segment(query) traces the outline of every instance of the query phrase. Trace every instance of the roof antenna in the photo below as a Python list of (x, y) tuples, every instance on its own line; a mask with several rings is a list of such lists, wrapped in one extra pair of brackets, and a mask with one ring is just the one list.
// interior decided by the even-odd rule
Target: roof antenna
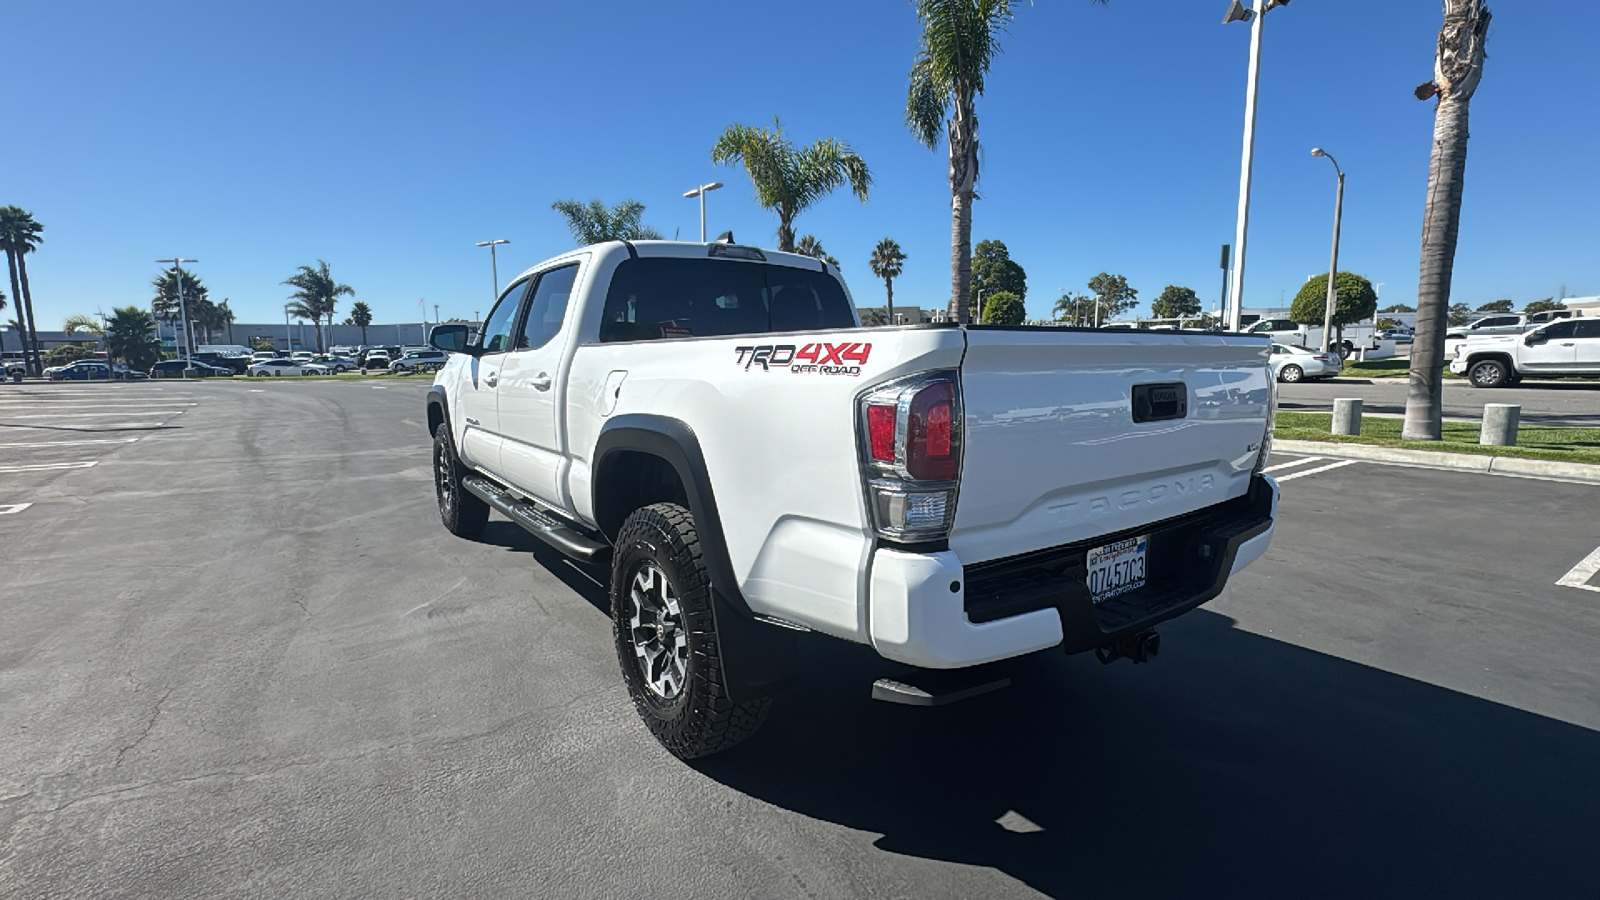
[(733, 234), (730, 230), (719, 234), (715, 240), (715, 242), (719, 243), (734, 244), (734, 239)]

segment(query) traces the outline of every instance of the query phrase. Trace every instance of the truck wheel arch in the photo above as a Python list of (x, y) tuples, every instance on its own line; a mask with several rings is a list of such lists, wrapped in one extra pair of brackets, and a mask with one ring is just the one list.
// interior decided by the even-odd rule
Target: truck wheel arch
[(427, 408), (427, 427), (430, 435), (435, 433), (439, 425), (449, 421), (447, 396), (442, 386), (435, 385), (429, 389), (426, 402)]
[[(670, 417), (647, 414), (626, 414), (606, 420), (593, 453), (592, 502), (596, 523), (607, 538), (614, 541), (626, 517), (641, 506), (674, 499), (664, 494), (673, 490), (681, 492), (677, 500), (692, 513), (706, 569), (712, 580), (714, 612), (732, 699), (743, 702), (776, 693), (794, 681), (798, 672), (798, 650), (794, 632), (757, 621), (739, 588), (727, 550), (722, 523), (698, 438), (687, 424)], [(641, 489), (640, 466), (659, 467), (658, 473), (670, 472), (674, 478), (654, 482), (653, 489)]]

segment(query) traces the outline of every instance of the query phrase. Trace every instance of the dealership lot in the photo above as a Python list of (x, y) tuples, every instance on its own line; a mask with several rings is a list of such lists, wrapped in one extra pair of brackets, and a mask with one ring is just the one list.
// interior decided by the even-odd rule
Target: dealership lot
[(782, 697), (764, 731), (738, 751), (688, 766), (670, 757), (640, 728), (616, 671), (602, 573), (569, 564), (502, 519), (477, 543), (450, 538), (436, 520), (422, 404), (427, 380), (24, 387), (0, 392), (0, 758), (0, 896), (112, 895), (789, 896), (1580, 896), (1600, 879), (1594, 799), (1600, 796), (1600, 563), (1600, 487), (1280, 454), (1270, 464), (1284, 491), (1274, 548), (1207, 607), (1163, 627), (1163, 657), (1145, 667), (1044, 653), (1018, 663), (1012, 689), (940, 710), (874, 704), (867, 687), (889, 669), (868, 651), (817, 637), (802, 648), (812, 680)]

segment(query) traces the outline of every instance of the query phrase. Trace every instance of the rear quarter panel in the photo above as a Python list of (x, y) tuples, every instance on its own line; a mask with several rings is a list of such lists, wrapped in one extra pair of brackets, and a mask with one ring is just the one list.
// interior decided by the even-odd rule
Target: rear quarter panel
[[(951, 328), (877, 328), (723, 338), (698, 338), (580, 346), (569, 373), (568, 420), (572, 465), (569, 488), (579, 515), (593, 522), (591, 471), (594, 449), (607, 417), (641, 412), (680, 419), (694, 431), (703, 451), (733, 567), (745, 597), (754, 610), (798, 622), (842, 637), (865, 640), (864, 594), (871, 543), (865, 518), (855, 428), (856, 395), (873, 384), (915, 372), (959, 366), (964, 344), (961, 331)], [(795, 358), (808, 344), (837, 349), (849, 344), (866, 357), (855, 374), (822, 374)]]

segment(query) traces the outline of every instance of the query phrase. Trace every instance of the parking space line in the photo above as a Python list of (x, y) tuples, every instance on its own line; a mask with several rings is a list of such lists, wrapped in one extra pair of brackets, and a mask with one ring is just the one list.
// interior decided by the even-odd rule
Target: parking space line
[(1293, 467), (1320, 461), (1325, 457), (1311, 456), (1272, 466), (1262, 470), (1263, 473), (1270, 473)]
[(1280, 483), (1307, 475), (1312, 475), (1340, 468), (1346, 466), (1354, 464), (1359, 460), (1343, 460), (1313, 469), (1298, 471), (1277, 478)]
[(6, 515), (19, 513), (30, 507), (33, 503), (20, 503), (16, 504), (8, 504), (0, 505), (0, 515)]
[[(63, 410), (73, 410), (103, 408), (127, 408), (134, 407), (142, 409), (148, 407), (191, 407), (199, 405), (193, 402), (142, 400), (131, 400), (116, 402), (74, 402), (69, 405), (61, 405)], [(52, 405), (30, 401), (29, 403), (11, 404), (0, 403), (0, 413), (9, 410), (36, 409), (48, 408)]]
[(19, 448), (42, 447), (70, 446), (104, 444), (119, 444), (137, 442), (140, 438), (135, 437), (131, 438), (109, 439), (95, 439), (68, 441), (20, 442), (0, 443), (0, 448)]
[[(18, 416), (12, 415), (2, 416), (11, 420), (23, 419), (87, 418), (92, 417), (125, 416), (128, 411), (118, 412), (78, 413), (46, 413), (22, 415)], [(174, 415), (182, 414), (185, 410), (140, 410), (142, 414), (156, 415), (169, 412)]]
[(1600, 593), (1600, 586), (1590, 586), (1587, 582), (1600, 572), (1600, 548), (1598, 548), (1574, 567), (1555, 584), (1559, 586), (1565, 586)]
[(98, 461), (80, 461), (74, 462), (26, 465), (0, 466), (0, 473), (6, 473), (71, 469), (80, 469), (92, 467), (98, 464)]

